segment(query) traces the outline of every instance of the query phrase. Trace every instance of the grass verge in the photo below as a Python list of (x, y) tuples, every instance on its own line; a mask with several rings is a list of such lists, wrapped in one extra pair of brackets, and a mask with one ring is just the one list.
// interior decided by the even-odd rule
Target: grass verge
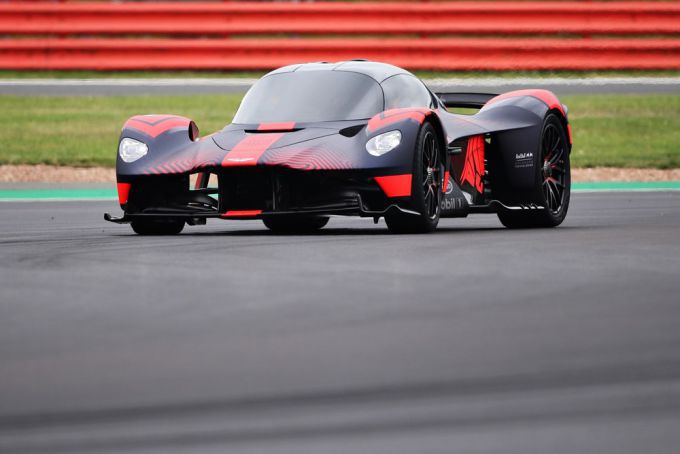
[[(122, 124), (131, 116), (142, 113), (169, 113), (194, 118), (204, 135), (218, 130), (230, 121), (238, 106), (242, 95), (203, 95), (197, 96), (50, 97), (0, 96), (0, 119), (3, 129), (0, 139), (0, 164), (41, 164), (87, 166), (114, 166), (117, 141)], [(562, 101), (569, 106), (574, 142), (572, 161), (574, 167), (593, 167), (598, 166), (652, 168), (680, 168), (680, 95), (579, 95), (562, 97)]]

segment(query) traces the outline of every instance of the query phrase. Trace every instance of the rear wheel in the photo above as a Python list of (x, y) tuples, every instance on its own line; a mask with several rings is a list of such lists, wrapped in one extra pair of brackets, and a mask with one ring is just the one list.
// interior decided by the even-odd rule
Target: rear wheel
[(274, 232), (281, 233), (311, 233), (319, 230), (325, 226), (329, 221), (329, 217), (315, 216), (273, 216), (263, 218), (263, 222), (266, 227)]
[(178, 219), (136, 219), (131, 222), (131, 226), (134, 232), (141, 235), (172, 235), (179, 234), (183, 229), (185, 224), (184, 220)]
[(425, 123), (421, 129), (418, 138), (414, 155), (411, 196), (414, 210), (420, 214), (411, 214), (399, 212), (393, 212), (386, 214), (385, 219), (389, 230), (394, 233), (425, 233), (434, 231), (439, 221), (440, 210), (442, 171), (441, 148), (434, 127), (429, 123)]
[(537, 165), (540, 169), (537, 176), (534, 191), (534, 197), (543, 208), (538, 210), (501, 211), (498, 216), (502, 224), (509, 228), (530, 228), (553, 227), (560, 225), (566, 217), (570, 199), (570, 161), (568, 139), (564, 126), (558, 117), (551, 113), (545, 119), (542, 132), (540, 151), (537, 155)]

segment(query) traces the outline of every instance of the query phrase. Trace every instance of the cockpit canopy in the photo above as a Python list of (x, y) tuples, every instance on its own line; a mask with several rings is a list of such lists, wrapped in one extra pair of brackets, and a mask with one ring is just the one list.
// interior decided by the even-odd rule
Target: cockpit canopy
[(431, 107), (433, 103), (433, 96), (421, 81), (409, 73), (402, 73), (391, 75), (380, 82), (369, 75), (356, 71), (340, 70), (332, 69), (274, 72), (267, 75), (254, 84), (244, 98), (233, 120), (237, 124), (251, 124), (271, 122), (321, 122), (368, 119), (384, 110), (403, 107)]

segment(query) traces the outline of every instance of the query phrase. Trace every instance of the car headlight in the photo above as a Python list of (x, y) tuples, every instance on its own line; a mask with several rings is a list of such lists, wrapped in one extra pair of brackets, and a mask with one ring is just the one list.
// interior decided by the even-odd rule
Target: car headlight
[(374, 156), (381, 156), (395, 148), (400, 144), (402, 136), (401, 132), (397, 130), (393, 130), (376, 136), (370, 139), (366, 144), (366, 149), (368, 153)]
[(139, 159), (147, 154), (148, 148), (146, 144), (137, 140), (129, 138), (124, 138), (120, 141), (119, 148), (119, 155), (124, 162), (129, 163), (133, 162)]

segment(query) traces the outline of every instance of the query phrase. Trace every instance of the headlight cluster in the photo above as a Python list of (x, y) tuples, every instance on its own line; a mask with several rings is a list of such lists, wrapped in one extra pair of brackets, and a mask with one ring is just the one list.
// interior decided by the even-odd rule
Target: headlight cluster
[(401, 132), (397, 130), (393, 130), (376, 136), (370, 139), (366, 144), (366, 149), (368, 153), (374, 156), (381, 156), (395, 148), (399, 145), (402, 137)]
[(148, 148), (146, 144), (137, 140), (129, 138), (124, 138), (120, 141), (119, 148), (119, 155), (124, 162), (129, 163), (133, 162), (145, 156), (148, 152)]

